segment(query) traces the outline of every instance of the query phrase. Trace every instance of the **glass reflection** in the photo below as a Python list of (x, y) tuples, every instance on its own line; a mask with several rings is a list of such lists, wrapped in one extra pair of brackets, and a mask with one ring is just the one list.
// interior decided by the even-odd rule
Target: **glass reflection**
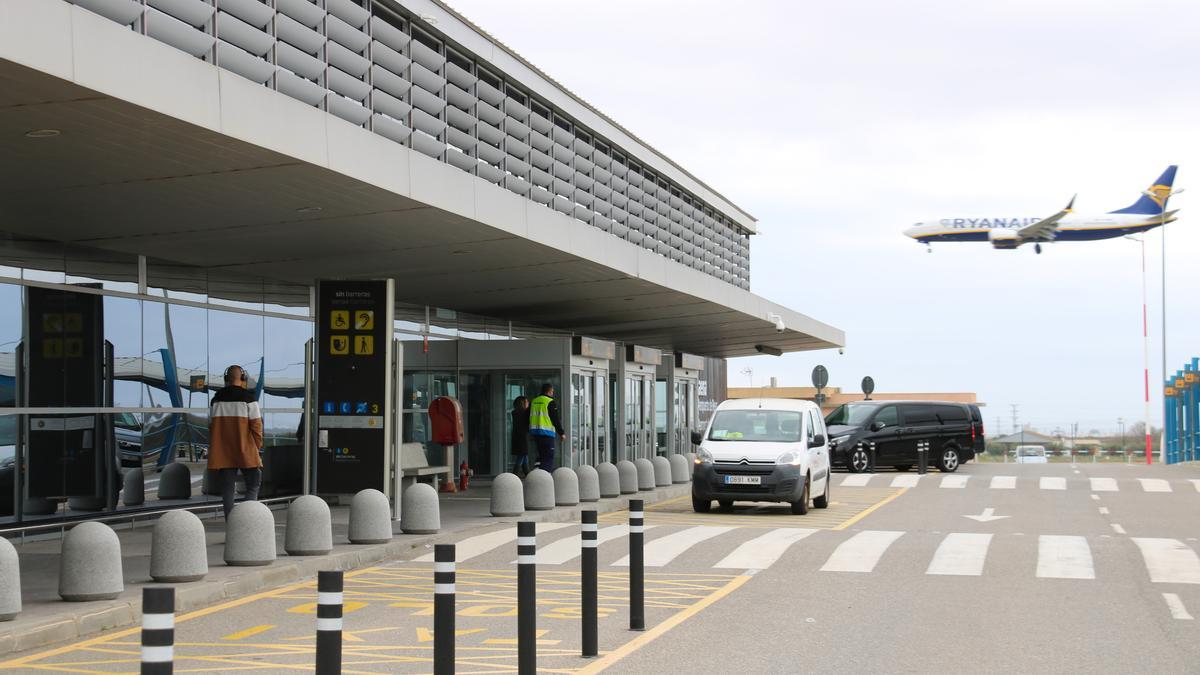
[(146, 407), (207, 408), (210, 383), (208, 351), (208, 312), (200, 308), (143, 301), (142, 322), (142, 372), (143, 392), (142, 405)]
[(257, 393), (261, 401), (264, 383), (264, 316), (217, 311), (208, 311), (208, 346), (211, 377), (210, 388), (213, 392), (224, 386), (223, 374), (229, 366), (238, 365), (245, 369), (248, 379), (246, 386)]
[(141, 407), (143, 383), (142, 314), (141, 302), (132, 299), (113, 297), (104, 297), (104, 339), (112, 344), (113, 360), (112, 405), (118, 407)]
[(268, 409), (281, 408), (299, 408), (303, 407), (305, 369), (304, 364), (305, 343), (312, 337), (312, 325), (309, 321), (291, 320), (268, 316), (265, 321), (264, 347), (265, 361), (263, 394), (260, 400), (261, 406)]
[(17, 365), (16, 361), (17, 347), (21, 342), (24, 323), (22, 287), (11, 284), (0, 284), (0, 407), (10, 407), (16, 404), (16, 375)]

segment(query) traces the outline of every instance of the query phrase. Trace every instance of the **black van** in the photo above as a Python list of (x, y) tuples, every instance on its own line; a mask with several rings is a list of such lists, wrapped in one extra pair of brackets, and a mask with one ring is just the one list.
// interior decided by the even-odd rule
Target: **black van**
[(918, 463), (918, 444), (929, 442), (928, 463), (944, 472), (954, 472), (961, 463), (971, 460), (984, 446), (982, 417), (977, 406), (950, 402), (924, 401), (862, 401), (842, 405), (826, 417), (832, 466), (845, 466), (850, 472), (861, 472), (869, 469), (869, 445), (874, 442), (877, 466), (890, 466), (905, 472)]

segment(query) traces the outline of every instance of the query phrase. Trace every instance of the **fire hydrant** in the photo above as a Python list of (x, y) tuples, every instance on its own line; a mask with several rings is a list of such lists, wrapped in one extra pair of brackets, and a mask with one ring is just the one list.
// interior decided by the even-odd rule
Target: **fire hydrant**
[(459, 466), (459, 490), (464, 491), (468, 488), (469, 478), (473, 474), (473, 470), (469, 466), (465, 458)]

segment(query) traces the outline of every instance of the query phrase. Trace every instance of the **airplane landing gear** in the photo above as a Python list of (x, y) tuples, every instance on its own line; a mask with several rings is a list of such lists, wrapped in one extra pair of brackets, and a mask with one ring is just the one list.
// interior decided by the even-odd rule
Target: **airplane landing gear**
[(1041, 254), (1042, 252), (1042, 248), (1040, 244), (1039, 242), (1039, 244), (1035, 244), (1035, 253), (1037, 254)]

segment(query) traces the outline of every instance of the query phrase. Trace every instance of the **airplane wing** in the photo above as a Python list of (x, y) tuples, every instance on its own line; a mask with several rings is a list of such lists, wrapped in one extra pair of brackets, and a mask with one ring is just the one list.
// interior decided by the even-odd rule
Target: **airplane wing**
[(1051, 216), (1017, 230), (1017, 236), (1022, 241), (1052, 241), (1055, 237), (1058, 227), (1057, 223), (1064, 217), (1072, 212), (1075, 199), (1073, 196), (1067, 206), (1059, 212)]

